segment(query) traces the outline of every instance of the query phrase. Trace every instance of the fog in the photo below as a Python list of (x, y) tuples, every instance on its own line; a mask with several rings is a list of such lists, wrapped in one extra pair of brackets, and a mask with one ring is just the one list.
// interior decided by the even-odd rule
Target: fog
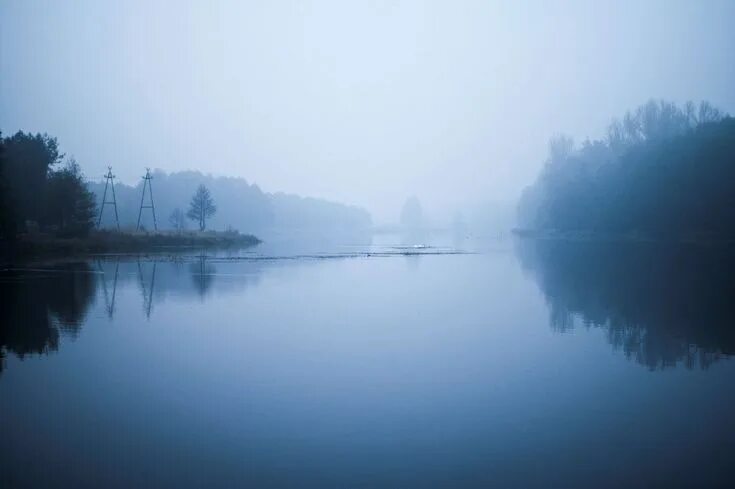
[(358, 205), (370, 210), (376, 223), (397, 221), (402, 203), (413, 194), (419, 198), (427, 215), (439, 221), (489, 202), (512, 206), (543, 165), (549, 137), (562, 131), (576, 138), (601, 137), (610, 118), (655, 96), (677, 102), (706, 99), (727, 112), (735, 112), (735, 71), (730, 46), (735, 46), (735, 1), (428, 2), (156, 2), (40, 1), (6, 0), (0, 3), (0, 128), (5, 136), (18, 130), (46, 132), (58, 138), (64, 152), (74, 155), (89, 178), (99, 178), (110, 164), (123, 182), (135, 184), (148, 166), (166, 171), (198, 170), (216, 175), (243, 177), (268, 192), (289, 192)]

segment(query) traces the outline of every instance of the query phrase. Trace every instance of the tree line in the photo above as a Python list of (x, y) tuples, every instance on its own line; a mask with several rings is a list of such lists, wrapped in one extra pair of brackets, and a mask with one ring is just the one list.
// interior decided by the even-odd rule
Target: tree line
[[(196, 229), (199, 225), (198, 219), (190, 220), (187, 215), (191, 198), (199, 185), (204, 185), (214, 200), (217, 209), (216, 214), (206, 218), (206, 228), (226, 229), (230, 227), (267, 237), (285, 233), (302, 235), (311, 232), (333, 236), (339, 233), (359, 233), (370, 229), (372, 223), (369, 213), (361, 208), (316, 198), (303, 197), (291, 194), (264, 192), (258, 185), (240, 177), (213, 176), (196, 171), (165, 172), (161, 170), (152, 170), (155, 206), (160, 225), (176, 230), (187, 228)], [(121, 227), (136, 226), (143, 184), (142, 179), (136, 186), (116, 181), (115, 187)], [(104, 182), (87, 182), (90, 189), (96, 194), (99, 205), (104, 188)], [(143, 218), (148, 222), (150, 213), (143, 212)], [(106, 213), (102, 223), (109, 221)]]
[(577, 147), (568, 136), (553, 137), (549, 144), (549, 155), (535, 183), (524, 191), (518, 206), (519, 225), (524, 229), (619, 234), (637, 234), (662, 237), (706, 236), (735, 237), (735, 120), (706, 102), (696, 105), (690, 102), (681, 107), (670, 102), (652, 100), (610, 123), (605, 138), (593, 141), (587, 140)]
[[(46, 134), (33, 134), (20, 131), (4, 139), (0, 133), (0, 238), (11, 241), (20, 233), (39, 231), (61, 237), (85, 237), (94, 226), (99, 207), (94, 193), (90, 191), (79, 165), (73, 157), (67, 157), (60, 152), (57, 139)], [(191, 200), (186, 215), (177, 208), (170, 218), (173, 227), (180, 230), (184, 228), (184, 216), (197, 223), (198, 230), (204, 231), (210, 218), (215, 214), (217, 209), (210, 192), (205, 186), (200, 184)]]

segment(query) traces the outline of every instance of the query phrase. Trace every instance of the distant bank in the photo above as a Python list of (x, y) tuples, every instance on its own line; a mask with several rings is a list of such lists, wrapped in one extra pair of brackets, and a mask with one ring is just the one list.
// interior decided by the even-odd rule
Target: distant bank
[(611, 123), (604, 138), (575, 145), (571, 138), (562, 136), (554, 138), (549, 145), (549, 156), (535, 182), (525, 190), (519, 204), (518, 225), (540, 236), (688, 242), (732, 242), (735, 238), (735, 119), (704, 102), (699, 105), (688, 103), (682, 107), (663, 101), (651, 101)]
[(574, 231), (566, 230), (559, 230), (515, 228), (510, 232), (518, 238), (532, 240), (548, 240), (578, 242), (607, 242), (636, 243), (634, 242), (709, 245), (735, 247), (735, 236), (726, 235), (707, 233), (683, 233), (643, 232), (610, 232), (579, 230)]

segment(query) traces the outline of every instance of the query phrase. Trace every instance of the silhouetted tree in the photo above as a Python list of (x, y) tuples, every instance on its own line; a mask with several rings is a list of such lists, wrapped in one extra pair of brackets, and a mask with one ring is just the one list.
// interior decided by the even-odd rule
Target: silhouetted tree
[(192, 220), (198, 222), (200, 231), (206, 230), (206, 220), (215, 214), (217, 209), (208, 189), (203, 185), (199, 185), (195, 194), (192, 198), (189, 209), (187, 213), (187, 217)]
[(53, 169), (64, 157), (59, 152), (56, 139), (44, 134), (33, 135), (19, 132), (9, 138), (0, 139), (2, 146), (0, 161), (0, 231), (4, 236), (14, 235), (16, 229), (24, 229), (27, 221), (35, 222), (44, 226), (49, 230), (55, 230), (64, 235), (84, 235), (92, 228), (95, 211), (94, 196), (88, 191), (78, 164), (72, 159), (68, 161), (67, 165), (59, 170)]
[(4, 172), (9, 196), (14, 204), (14, 209), (19, 226), (23, 228), (26, 220), (39, 222), (43, 216), (45, 208), (46, 187), (49, 171), (62, 160), (63, 155), (59, 153), (57, 140), (45, 134), (30, 135), (19, 131), (11, 137), (4, 139)]
[(6, 180), (5, 171), (6, 164), (5, 159), (5, 144), (0, 131), (0, 240), (7, 240), (12, 239), (15, 235), (16, 224), (15, 221), (15, 215), (9, 195), (9, 188)]
[(44, 223), (57, 228), (62, 235), (77, 236), (85, 236), (93, 226), (96, 213), (96, 206), (93, 194), (88, 191), (79, 166), (74, 159), (70, 159), (64, 168), (50, 173), (47, 184), (46, 197), (46, 209), (44, 217)]

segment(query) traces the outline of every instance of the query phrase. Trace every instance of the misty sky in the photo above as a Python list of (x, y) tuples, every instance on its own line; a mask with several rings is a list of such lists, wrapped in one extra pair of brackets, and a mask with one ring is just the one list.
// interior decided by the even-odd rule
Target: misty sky
[(601, 136), (608, 119), (655, 96), (677, 101), (708, 99), (727, 112), (735, 113), (735, 1), (640, 1), (512, 2), (468, 1), (198, 2), (2, 0), (0, 4), (0, 128), (6, 136), (20, 129), (57, 135), (64, 151), (75, 156), (89, 177), (100, 177), (109, 163), (123, 180), (134, 183), (147, 166), (168, 170), (197, 169), (213, 174), (241, 176), (269, 191), (287, 191), (366, 206), (378, 222), (396, 220), (403, 200), (414, 193), (435, 216), (487, 200), (510, 202), (535, 176), (545, 156), (547, 139), (561, 131), (578, 138)]

